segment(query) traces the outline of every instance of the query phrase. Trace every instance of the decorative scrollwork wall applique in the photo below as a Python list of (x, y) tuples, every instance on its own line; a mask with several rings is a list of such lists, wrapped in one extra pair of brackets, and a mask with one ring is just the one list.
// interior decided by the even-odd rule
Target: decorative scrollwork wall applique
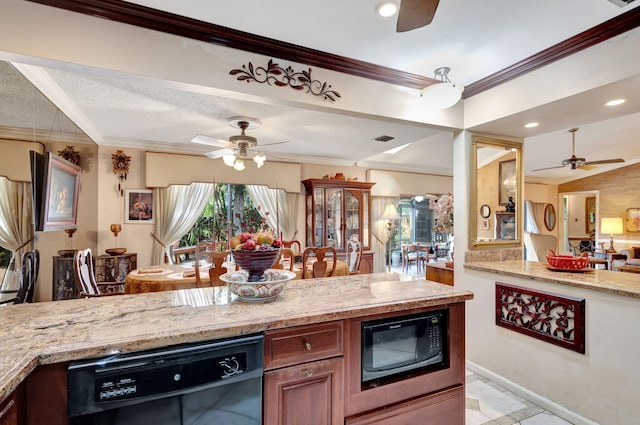
[(256, 67), (250, 62), (246, 65), (242, 65), (242, 69), (232, 69), (229, 75), (237, 75), (237, 80), (249, 82), (254, 81), (258, 83), (267, 83), (269, 86), (273, 84), (279, 87), (283, 87), (288, 86), (296, 90), (302, 90), (306, 89), (306, 93), (310, 93), (317, 96), (322, 96), (326, 100), (334, 101), (342, 96), (336, 91), (331, 89), (331, 85), (327, 83), (312, 79), (311, 74), (313, 70), (310, 69), (297, 72), (289, 65), (285, 69), (270, 59), (266, 67), (260, 66)]
[(583, 354), (585, 353), (585, 300), (571, 297), (535, 291), (530, 289), (502, 284), (496, 282), (496, 325), (519, 332)]
[(68, 145), (64, 147), (64, 149), (57, 152), (59, 156), (68, 161), (76, 165), (80, 166), (80, 152), (76, 151), (74, 146)]

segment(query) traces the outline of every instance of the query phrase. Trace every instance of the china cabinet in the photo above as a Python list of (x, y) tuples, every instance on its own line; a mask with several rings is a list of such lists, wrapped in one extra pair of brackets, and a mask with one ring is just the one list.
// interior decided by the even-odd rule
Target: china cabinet
[(363, 250), (369, 250), (371, 242), (371, 189), (375, 183), (341, 180), (319, 179), (307, 179), (302, 182), (306, 189), (306, 246), (333, 246), (340, 252), (344, 252), (346, 248), (346, 241), (356, 236), (363, 246)]

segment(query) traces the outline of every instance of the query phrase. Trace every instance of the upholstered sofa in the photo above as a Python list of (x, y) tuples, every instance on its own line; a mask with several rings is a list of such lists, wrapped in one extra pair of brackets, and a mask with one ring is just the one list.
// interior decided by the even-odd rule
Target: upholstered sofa
[(615, 269), (616, 266), (624, 265), (629, 266), (635, 266), (640, 268), (640, 247), (634, 247), (620, 250), (620, 254), (623, 254), (627, 257), (623, 264), (622, 260), (618, 261), (615, 261), (615, 264), (611, 267)]

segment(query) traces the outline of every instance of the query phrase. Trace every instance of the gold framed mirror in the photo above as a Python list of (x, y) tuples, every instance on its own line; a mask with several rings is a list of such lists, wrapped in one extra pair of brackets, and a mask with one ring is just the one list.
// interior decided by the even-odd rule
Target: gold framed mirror
[(551, 204), (546, 204), (545, 208), (544, 209), (544, 223), (545, 227), (548, 231), (552, 231), (555, 229), (556, 221), (556, 215), (554, 206)]
[[(469, 248), (490, 247), (522, 247), (522, 225), (523, 221), (522, 200), (522, 143), (492, 138), (472, 135), (471, 140), (470, 166), (469, 217)], [(483, 217), (483, 213), (488, 209), (492, 212), (489, 217)]]

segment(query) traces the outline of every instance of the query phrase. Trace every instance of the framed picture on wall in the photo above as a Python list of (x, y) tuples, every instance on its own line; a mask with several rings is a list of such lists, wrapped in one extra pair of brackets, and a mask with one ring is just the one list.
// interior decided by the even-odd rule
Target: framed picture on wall
[(626, 230), (629, 232), (640, 232), (640, 208), (630, 208), (626, 210)]
[(585, 197), (585, 233), (588, 234), (595, 232), (596, 222), (596, 200), (595, 196), (593, 197)]
[(488, 218), (484, 218), (482, 219), (481, 220), (481, 224), (480, 226), (481, 230), (489, 230), (490, 228), (490, 222)]
[(499, 162), (499, 205), (508, 205), (510, 196), (514, 202), (517, 202), (516, 195), (516, 159), (505, 161)]
[(153, 202), (153, 191), (144, 189), (125, 189), (125, 223), (154, 223)]

